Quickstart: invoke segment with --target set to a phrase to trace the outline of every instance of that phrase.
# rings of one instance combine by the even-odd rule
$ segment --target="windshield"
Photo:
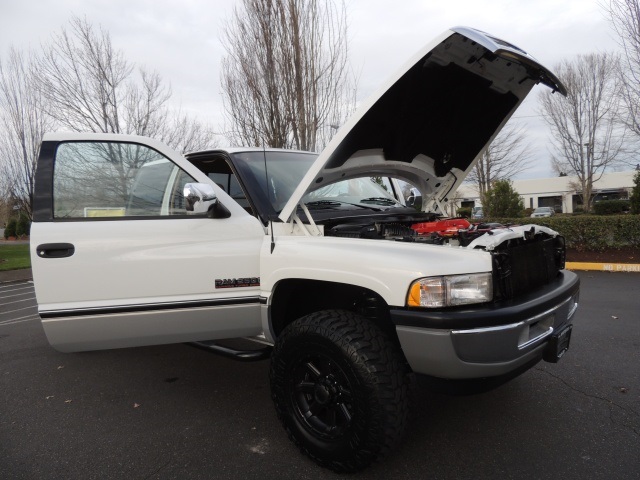
[[[254,151],[254,152],[233,153],[234,163],[247,187],[256,201],[265,205],[269,213],[279,213],[282,209],[316,158],[317,154],[300,152]],[[269,166],[265,174],[265,165]]]
[[[255,192],[255,200],[264,206],[272,214],[279,214],[316,158],[317,154],[301,152],[260,151],[233,153],[234,163],[249,191]],[[383,186],[370,177],[363,177],[338,182],[321,188],[306,195],[302,200],[311,208],[326,208],[333,205],[354,206],[358,208],[370,208],[375,210],[377,206],[402,206]],[[265,174],[265,163],[268,167]]]
[[[373,178],[369,177],[363,177],[343,181],[323,187],[308,194],[303,199],[304,203],[312,205],[320,201],[334,201],[348,204],[383,205],[400,205],[386,189]]]

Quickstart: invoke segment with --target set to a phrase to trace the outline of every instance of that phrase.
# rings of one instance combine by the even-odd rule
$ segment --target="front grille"
[[[553,238],[537,238],[514,245],[508,245],[493,252],[494,283],[495,289],[494,300],[500,300],[514,298],[522,294],[533,290],[549,283],[557,276],[559,271],[564,268],[565,258],[564,237],[558,236]]]

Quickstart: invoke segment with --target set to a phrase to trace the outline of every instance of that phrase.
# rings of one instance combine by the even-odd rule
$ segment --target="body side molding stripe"
[[[147,304],[81,309],[63,310],[45,311],[39,312],[40,317],[44,319],[79,316],[91,316],[137,312],[177,309],[184,309],[208,307],[222,307],[239,305],[254,304],[259,305],[259,297],[249,297],[233,298],[221,300],[212,300]]]

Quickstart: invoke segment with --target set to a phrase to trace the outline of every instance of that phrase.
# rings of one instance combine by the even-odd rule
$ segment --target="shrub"
[[[471,216],[471,208],[467,207],[462,207],[457,209],[457,216],[465,218],[470,218]]]
[[[603,200],[595,203],[593,208],[596,215],[615,215],[623,213],[630,209],[630,204],[629,200]]]
[[[4,230],[4,235],[5,239],[9,238],[10,237],[14,237],[18,234],[16,232],[17,222],[15,218],[11,218],[7,223],[7,224]]]
[[[640,214],[640,171],[635,174],[634,179],[634,185],[630,199],[631,214]]]
[[[573,215],[582,215],[586,214],[586,213],[583,207],[576,207],[575,209],[574,207]]]
[[[535,224],[548,227],[558,232],[565,237],[567,247],[583,251],[600,251],[610,248],[619,248],[625,246],[640,248],[640,216],[632,215],[619,215],[599,216],[595,215],[561,216],[557,215],[552,217],[532,218],[494,218],[486,220],[507,224]]]
[[[18,220],[16,226],[16,236],[20,237],[24,236],[28,236],[30,233],[30,223],[29,219],[25,215],[21,215]]]
[[[491,216],[520,216],[524,210],[524,206],[522,200],[517,192],[513,188],[512,183],[508,180],[497,180],[486,193],[483,200],[484,214]]]

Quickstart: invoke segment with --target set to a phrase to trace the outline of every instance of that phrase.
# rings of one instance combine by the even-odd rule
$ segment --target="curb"
[[[640,273],[640,264],[631,264],[609,263],[600,263],[578,262],[566,262],[564,267],[568,270],[593,271],[620,272],[631,272]]]

